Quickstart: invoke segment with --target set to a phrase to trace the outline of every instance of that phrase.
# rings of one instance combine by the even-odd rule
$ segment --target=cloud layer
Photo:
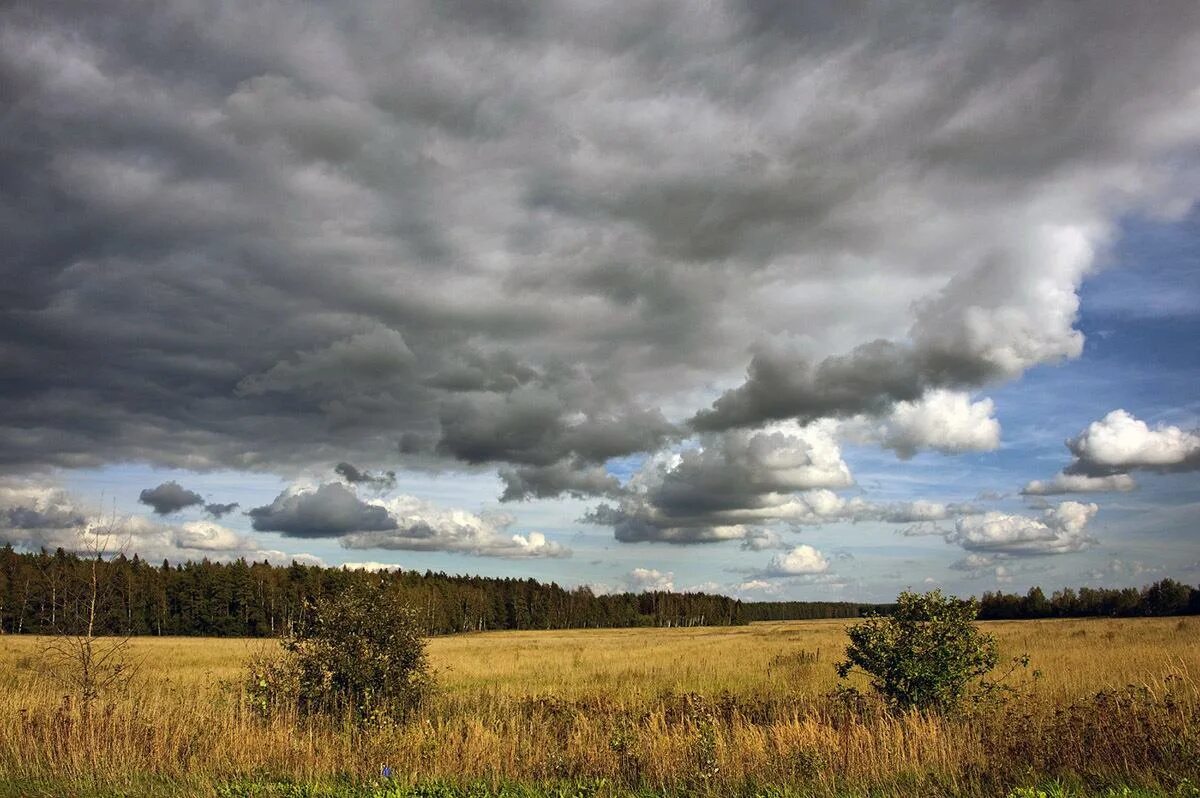
[[[174,563],[185,561],[246,559],[286,564],[293,561],[320,564],[320,559],[304,553],[289,553],[265,547],[252,537],[209,520],[200,520],[166,523],[143,516],[121,516],[82,506],[79,501],[60,488],[32,482],[0,481],[0,541],[32,550],[60,548],[87,556],[102,554],[110,556],[120,552],[152,561],[169,560]]]
[[[696,428],[714,433],[784,419],[882,417],[881,443],[908,457],[920,441],[950,452],[994,447],[989,407],[951,403],[940,390],[968,390],[1080,353],[1076,291],[1124,213],[1177,211],[1195,196],[1194,145],[1197,6],[1033,3],[1018,16],[992,4],[956,3],[941,13],[869,3],[849,23],[800,7],[713,3],[698,14],[655,2],[635,9],[564,6],[461,12],[451,4],[357,2],[295,9],[174,2],[96,6],[53,2],[3,10],[0,70],[12,108],[3,134],[0,233],[5,238],[0,466],[11,470],[134,461],[181,467],[300,470],[318,461],[444,467],[448,462],[506,467],[506,499],[612,492],[597,468],[606,458],[656,450]]]
[[[1178,219],[1200,198],[1200,7],[1188,0],[1133,4],[939,2],[926,6],[754,3],[471,6],[415,0],[267,5],[164,0],[153,5],[49,1],[0,9],[0,79],[8,109],[0,126],[0,475],[71,484],[61,473],[113,464],[275,474],[293,487],[227,503],[171,481],[140,491],[155,517],[135,522],[148,552],[261,553],[253,532],[356,550],[442,552],[510,558],[561,558],[571,551],[485,502],[397,494],[411,474],[496,475],[502,503],[558,499],[626,544],[736,542],[769,562],[755,583],[828,572],[824,554],[789,537],[822,524],[904,525],[906,534],[935,533],[979,558],[965,572],[1012,578],[1015,558],[1086,550],[1097,505],[1065,501],[1036,515],[962,499],[979,486],[956,485],[939,498],[924,451],[984,461],[1019,408],[997,407],[998,386],[1083,353],[1079,295],[1130,219]],[[1200,433],[1115,410],[1066,443],[1073,459],[1059,475],[1027,483],[1025,496],[1131,491],[1135,474],[1200,469]],[[24,486],[0,503],[0,529],[23,546],[77,545],[97,519],[60,491]],[[857,460],[857,444],[909,461],[889,488]],[[660,562],[627,584],[669,584],[675,572]]]

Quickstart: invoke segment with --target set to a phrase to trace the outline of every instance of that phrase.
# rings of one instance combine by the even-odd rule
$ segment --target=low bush
[[[886,616],[874,615],[846,630],[851,642],[846,651],[846,660],[835,666],[840,677],[845,678],[856,668],[868,674],[873,687],[892,708],[902,711],[917,710],[943,713],[959,708],[973,684],[983,688],[982,678],[996,666],[999,656],[996,642],[993,637],[979,631],[975,624],[979,605],[975,599],[962,600],[936,590],[925,594],[901,592],[894,611]]]
[[[302,715],[319,715],[351,719],[357,725],[380,725],[404,720],[423,702],[434,684],[426,653],[426,637],[413,610],[398,602],[379,598],[380,592],[354,588],[317,603],[293,634],[280,640],[281,650],[277,655],[261,655],[251,659],[247,681],[247,693],[252,707],[265,716],[293,710]]]

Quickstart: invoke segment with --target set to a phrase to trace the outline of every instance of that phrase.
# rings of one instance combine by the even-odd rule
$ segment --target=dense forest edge
[[[892,605],[849,602],[776,601],[750,602],[713,594],[665,592],[595,594],[587,587],[566,588],[532,579],[501,578],[399,570],[383,573],[293,563],[287,566],[241,560],[151,564],[135,556],[93,561],[64,551],[23,553],[7,545],[0,550],[0,634],[49,634],[69,632],[83,614],[78,606],[90,597],[94,566],[98,597],[95,630],[99,634],[265,637],[288,633],[315,601],[364,581],[417,609],[429,634],[444,634],[490,630],[507,630],[739,625],[759,621],[853,618],[872,612],[886,613]],[[1084,587],[1056,591],[1049,597],[1037,586],[1023,595],[987,591],[981,596],[979,618],[985,620],[1066,617],[1125,617],[1200,614],[1200,590],[1168,578],[1145,587],[1114,589]]]

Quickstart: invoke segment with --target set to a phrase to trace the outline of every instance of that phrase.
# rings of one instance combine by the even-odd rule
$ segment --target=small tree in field
[[[136,674],[137,663],[130,658],[130,636],[129,632],[102,637],[98,632],[102,616],[120,601],[112,575],[105,572],[108,559],[124,553],[129,541],[129,535],[115,513],[108,518],[97,521],[79,534],[78,549],[85,567],[64,569],[63,573],[46,576],[54,584],[51,603],[52,633],[44,642],[41,653],[42,659],[50,674],[66,688],[77,702],[83,718],[90,723],[93,706],[104,694],[127,686]],[[51,567],[56,569],[66,557],[61,548]]]
[[[261,658],[251,663],[249,694],[255,707],[265,713],[288,706],[304,714],[348,718],[359,725],[375,725],[401,720],[417,708],[433,685],[426,653],[425,635],[413,610],[385,596],[382,584],[373,588],[357,586],[317,603],[308,619],[281,642],[282,657]]]
[[[851,643],[846,650],[847,660],[836,665],[837,672],[843,679],[856,667],[870,675],[874,689],[895,709],[946,712],[958,708],[972,685],[994,668],[998,660],[997,646],[993,637],[979,631],[974,623],[979,604],[975,599],[962,600],[936,590],[926,594],[900,593],[894,613],[886,616],[874,615],[847,630]]]

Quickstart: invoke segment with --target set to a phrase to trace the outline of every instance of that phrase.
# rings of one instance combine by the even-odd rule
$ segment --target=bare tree
[[[64,685],[77,700],[84,718],[90,717],[92,706],[100,696],[127,683],[136,672],[137,664],[130,656],[131,636],[128,631],[118,635],[102,636],[97,633],[103,613],[113,606],[117,591],[115,581],[107,572],[108,560],[124,552],[129,545],[129,536],[115,511],[107,518],[89,526],[80,534],[78,551],[85,568],[73,568],[61,591],[56,591],[58,605],[54,609],[53,633],[43,645],[43,662],[51,676]]]

